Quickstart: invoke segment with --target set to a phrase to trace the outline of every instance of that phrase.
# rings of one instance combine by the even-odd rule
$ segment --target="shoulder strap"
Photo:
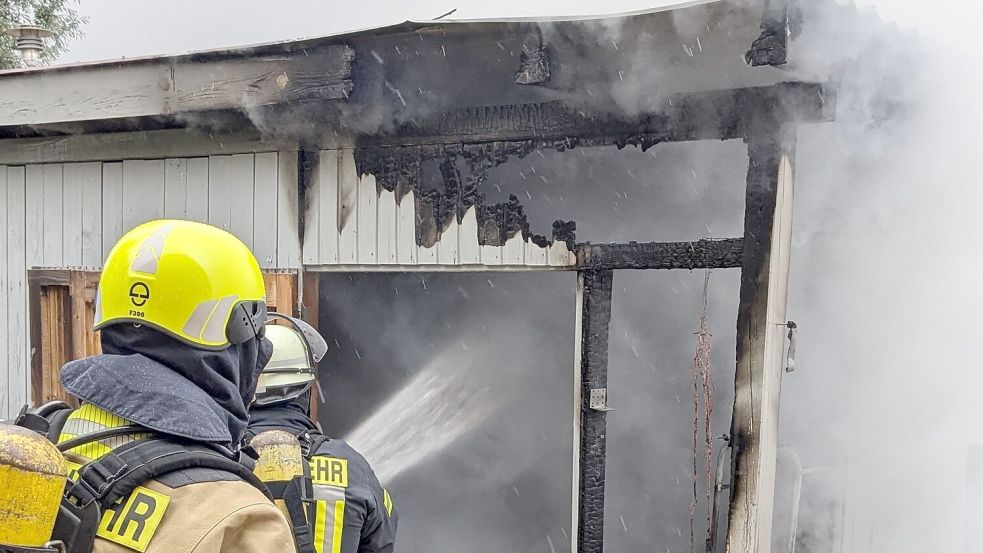
[[[65,494],[81,505],[96,501],[104,509],[111,505],[117,500],[128,495],[138,486],[147,481],[175,471],[191,468],[209,468],[234,474],[263,492],[266,497],[272,499],[268,490],[250,470],[232,458],[233,454],[216,447],[170,437],[155,436],[130,442],[85,465],[80,469],[77,481],[70,483]]]
[[[57,443],[61,431],[68,417],[74,409],[62,401],[51,401],[33,410],[27,405],[23,406],[15,420],[14,424],[31,430],[46,437],[53,443]]]
[[[302,452],[303,456],[308,460],[315,455],[322,445],[332,438],[318,432],[306,432],[298,437],[301,444]]]

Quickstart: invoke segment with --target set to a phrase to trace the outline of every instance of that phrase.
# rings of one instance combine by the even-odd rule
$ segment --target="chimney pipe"
[[[38,26],[30,25],[21,25],[7,30],[3,33],[16,39],[16,49],[20,52],[23,65],[26,67],[34,67],[40,65],[41,61],[41,57],[45,46],[44,39],[52,37],[56,34],[51,31]]]

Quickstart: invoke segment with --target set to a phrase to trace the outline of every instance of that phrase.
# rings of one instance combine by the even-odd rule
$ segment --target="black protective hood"
[[[68,392],[83,400],[140,425],[160,432],[197,440],[228,445],[237,444],[245,431],[248,420],[247,408],[255,392],[258,376],[272,354],[272,345],[267,339],[252,339],[219,351],[197,349],[146,326],[119,324],[101,330],[101,341],[104,354],[70,362],[61,370],[61,382]]]
[[[270,430],[282,430],[297,435],[309,431],[319,431],[317,425],[310,417],[309,408],[311,396],[310,389],[296,398],[276,404],[261,406],[254,404],[250,410],[249,431],[255,434]]]

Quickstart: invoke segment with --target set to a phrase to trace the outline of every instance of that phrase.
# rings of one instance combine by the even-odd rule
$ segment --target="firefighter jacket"
[[[367,460],[343,440],[324,437],[306,410],[311,398],[308,393],[290,402],[259,408],[254,407],[250,413],[249,432],[255,435],[268,430],[281,430],[298,437],[309,464],[315,502],[308,509],[308,515],[317,553],[389,553],[394,551],[398,516],[391,495],[381,484]]]
[[[211,469],[192,468],[173,472],[144,483],[103,513],[93,549],[94,553],[213,553],[226,552],[259,553],[274,552],[293,553],[294,547],[289,527],[280,511],[257,489],[231,474]],[[95,431],[127,425],[129,421],[91,404],[86,404],[70,414],[61,430],[60,443]],[[139,434],[102,439],[79,446],[64,452],[71,472],[128,442],[143,437]]]

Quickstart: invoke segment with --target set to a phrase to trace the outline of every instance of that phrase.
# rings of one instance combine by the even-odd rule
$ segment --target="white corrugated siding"
[[[300,248],[297,233],[297,180],[296,156],[273,152],[188,158],[9,166],[0,165],[0,282],[0,361],[6,365],[0,372],[0,418],[13,416],[29,398],[30,356],[27,285],[28,268],[99,267],[112,245],[125,231],[145,221],[163,217],[199,220],[230,230],[251,247],[263,268],[297,268],[300,263]]]
[[[375,176],[369,174],[357,175],[353,150],[326,150],[321,152],[317,171],[312,177],[308,196],[312,211],[306,216],[303,250],[304,265],[313,267],[360,269],[385,268],[419,269],[452,267],[497,269],[516,268],[543,270],[571,267],[576,263],[575,256],[562,241],[545,249],[516,235],[503,246],[480,245],[478,241],[478,223],[474,207],[468,210],[459,222],[454,220],[433,247],[428,248],[417,245],[415,231],[416,218],[414,193],[410,192],[397,201],[394,192],[377,187]]]

